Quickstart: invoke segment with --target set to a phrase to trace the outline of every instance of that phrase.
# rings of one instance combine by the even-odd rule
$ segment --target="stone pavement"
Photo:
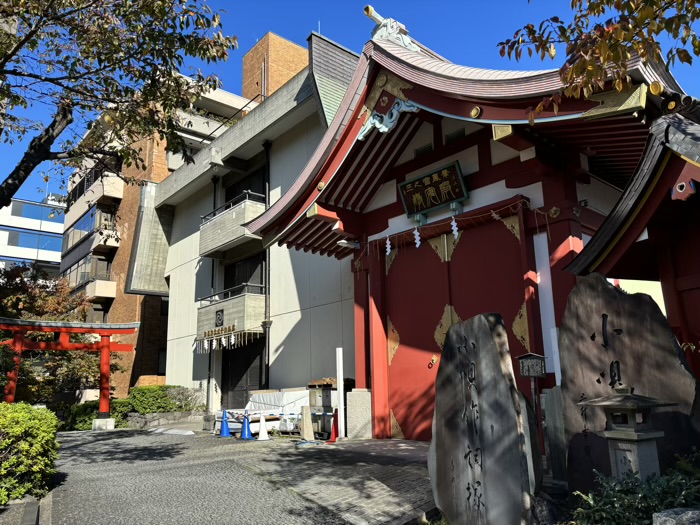
[[[33,497],[27,496],[20,500],[13,500],[4,507],[0,507],[0,525],[36,525],[39,508],[39,502]]]
[[[221,524],[403,524],[434,508],[426,466],[427,443],[400,441],[355,441],[334,445],[297,448],[291,440],[279,438],[268,442],[240,442],[234,439],[220,439],[207,434],[183,435],[138,431],[64,433],[59,436],[61,447],[57,466],[61,474],[54,489],[40,504],[40,525],[192,524],[196,523]]]
[[[243,459],[240,463],[261,474],[270,482],[294,491],[311,501],[333,511],[347,522],[354,525],[377,524],[392,524],[401,525],[430,511],[435,508],[426,463],[428,443],[394,440],[360,440],[328,445],[290,449],[278,449],[275,454]]]

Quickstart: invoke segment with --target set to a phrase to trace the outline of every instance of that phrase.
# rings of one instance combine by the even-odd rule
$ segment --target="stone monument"
[[[528,440],[524,434],[529,431],[528,413],[523,408],[515,382],[504,322],[497,313],[478,316],[451,327],[447,335],[436,380],[436,397],[432,431],[433,435],[428,458],[428,465],[435,503],[450,524],[526,525],[531,523],[531,495],[537,480],[533,464],[540,461],[539,454],[533,462],[532,449],[537,450],[535,434]]]
[[[636,394],[668,401],[678,405],[656,411],[651,416],[651,429],[664,432],[664,438],[658,441],[660,471],[673,464],[674,454],[684,452],[700,440],[700,403],[698,399],[698,383],[665,317],[653,300],[646,294],[628,294],[612,285],[600,274],[592,274],[579,280],[569,297],[559,336],[559,346],[562,374],[561,392],[565,437],[568,445],[567,470],[569,489],[587,491],[593,487],[595,469],[606,475],[611,474],[607,440],[595,432],[607,429],[603,410],[593,410],[580,402],[612,395],[614,388],[623,384],[634,385]]]

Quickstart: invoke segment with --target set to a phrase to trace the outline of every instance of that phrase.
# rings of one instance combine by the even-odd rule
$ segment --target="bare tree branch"
[[[7,206],[11,203],[11,198],[38,165],[49,159],[51,147],[60,135],[73,120],[73,109],[70,102],[65,102],[60,105],[54,119],[44,131],[32,140],[23,157],[0,187],[0,208]]]

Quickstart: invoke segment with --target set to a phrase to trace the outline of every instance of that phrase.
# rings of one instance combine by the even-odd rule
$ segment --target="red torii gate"
[[[22,352],[26,350],[53,351],[57,350],[76,351],[100,351],[100,390],[99,419],[106,419],[110,417],[110,352],[128,352],[133,351],[133,345],[111,342],[111,336],[115,334],[132,334],[140,327],[140,322],[132,323],[106,324],[73,322],[20,320],[0,317],[0,330],[6,330],[12,332],[14,339],[0,342],[0,345],[9,345],[13,349],[15,366],[8,374],[8,382],[5,388],[4,401],[8,403],[14,403],[19,368]],[[38,342],[25,340],[26,332],[51,332],[59,335],[54,342]],[[72,343],[69,339],[71,333],[76,334],[95,334],[100,336],[100,341],[92,343]]]

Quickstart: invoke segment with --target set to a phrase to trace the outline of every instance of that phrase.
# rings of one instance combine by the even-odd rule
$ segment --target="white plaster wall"
[[[593,210],[606,215],[610,213],[616,204],[622,192],[606,183],[595,178],[591,177],[590,184],[577,183],[577,195],[578,201],[587,200],[587,206]]]
[[[428,145],[433,143],[433,126],[427,122],[422,124],[414,137],[403,152],[396,163],[397,166],[415,158],[415,149]]]
[[[311,380],[327,377],[335,377],[335,347],[344,348],[344,376],[354,378],[354,345],[353,300],[349,299],[330,304],[272,316],[270,383],[273,388],[282,388],[304,386]]]
[[[344,347],[344,372],[347,377],[354,377],[354,356],[353,275],[350,269],[350,258],[340,261],[333,258],[273,245],[270,249],[270,306],[272,325],[270,331],[270,387],[277,388],[304,386],[311,380],[335,375],[335,347]],[[275,140],[271,148],[270,171],[270,198],[273,203],[288,189],[303,169],[325,132],[316,114],[306,119],[292,132]]]
[[[313,114],[298,125],[290,132],[278,138],[272,142],[270,164],[270,202],[274,203],[286,192],[301,172],[318,145],[324,133],[324,129],[317,114]]]
[[[354,358],[353,275],[351,271],[351,258],[339,260],[274,245],[271,249],[271,278],[270,387],[283,388],[306,385],[312,379],[335,376],[335,347],[344,347],[344,371],[346,377],[354,377]]]
[[[519,152],[495,140],[491,139],[490,144],[491,160],[491,164],[495,166],[496,165],[506,161],[520,156]]]
[[[465,129],[465,136],[473,133],[482,129],[484,127],[473,122],[469,122],[457,119],[447,118],[443,118],[442,123],[442,128],[444,137],[460,129]]]
[[[364,211],[366,213],[393,203],[397,201],[396,183],[392,180],[382,184],[377,190]]]
[[[212,188],[205,188],[176,207],[165,274],[169,279],[169,308],[167,346],[166,383],[198,388],[201,381],[205,386],[208,372],[208,354],[196,354],[194,350],[197,327],[197,316],[198,298],[211,294],[211,259],[199,259],[199,233],[200,217],[212,210]]]

